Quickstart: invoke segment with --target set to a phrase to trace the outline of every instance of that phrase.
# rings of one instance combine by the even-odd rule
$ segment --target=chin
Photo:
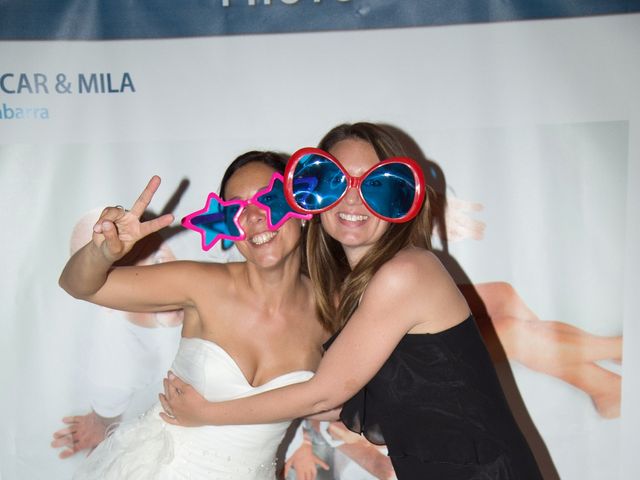
[[[337,228],[331,232],[327,231],[330,236],[340,243],[346,246],[350,246],[355,247],[366,244],[371,243],[373,235],[369,232],[361,230],[356,231]]]
[[[270,269],[275,268],[283,264],[283,259],[281,258],[277,258],[270,257],[270,258],[257,259],[256,263],[259,267],[266,270]]]

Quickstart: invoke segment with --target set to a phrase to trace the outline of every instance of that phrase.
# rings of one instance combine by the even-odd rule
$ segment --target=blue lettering
[[[119,82],[113,77],[111,73],[93,73],[89,75],[81,74],[78,75],[78,93],[121,93],[127,90],[134,92],[136,91],[133,81],[130,74],[125,72]]]
[[[14,116],[14,110],[10,107],[3,103],[2,114],[2,118],[7,119],[12,119]]]
[[[11,73],[7,73],[0,76],[0,89],[2,89],[2,91],[6,93],[11,94],[15,93],[15,90],[11,90],[6,86],[5,82],[7,78],[12,78],[15,76]]]
[[[45,93],[49,93],[47,85],[46,86],[47,79],[46,75],[45,75],[41,73],[35,73],[34,75],[34,79],[36,91],[36,93],[40,93],[40,89],[42,89]]]
[[[27,89],[29,93],[33,93],[30,83],[27,76],[25,74],[21,74],[19,78],[18,86],[17,89],[17,93],[21,94],[23,89]]]
[[[133,82],[129,73],[125,72],[122,79],[121,86],[121,91],[124,92],[125,88],[129,88],[131,92],[136,92]]]
[[[44,120],[49,119],[49,112],[47,108],[38,107],[34,108],[28,107],[24,108],[20,107],[12,107],[4,103],[0,109],[0,120],[13,120],[36,119]]]
[[[78,93],[82,94],[83,93],[99,93],[98,91],[97,78],[96,74],[91,74],[88,81],[87,80],[84,74],[79,74],[78,79]]]
[[[118,89],[113,89],[111,81],[111,75],[109,74],[106,75],[107,82],[108,88],[107,86],[107,91],[110,93],[118,93],[121,91]]]
[[[15,94],[28,93],[30,94],[49,93],[47,85],[47,77],[41,73],[35,73],[31,78],[29,74],[22,73],[18,74],[6,73],[0,76],[0,91],[9,94]],[[17,85],[15,80],[17,76]]]

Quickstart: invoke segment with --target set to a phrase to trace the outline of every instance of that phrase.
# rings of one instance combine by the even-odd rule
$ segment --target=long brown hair
[[[319,216],[315,216],[308,225],[306,251],[309,272],[312,282],[316,299],[316,305],[321,322],[334,332],[343,327],[358,306],[360,300],[370,280],[380,267],[405,247],[412,245],[430,249],[429,209],[426,201],[418,216],[406,223],[391,223],[383,235],[362,258],[352,271],[340,243],[328,235],[322,226]],[[366,142],[372,146],[380,160],[406,155],[400,143],[389,131],[376,124],[362,122],[360,123],[339,125],[326,134],[319,144],[319,148],[328,151],[339,142],[350,139]]]

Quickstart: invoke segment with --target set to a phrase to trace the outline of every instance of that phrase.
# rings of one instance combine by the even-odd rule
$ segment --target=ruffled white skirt
[[[265,458],[264,453],[230,451],[229,445],[211,444],[207,430],[215,427],[186,428],[167,424],[158,416],[162,408],[158,405],[138,419],[120,424],[89,456],[74,476],[74,480],[168,480],[172,479],[271,480],[275,479],[275,460],[273,456]]]

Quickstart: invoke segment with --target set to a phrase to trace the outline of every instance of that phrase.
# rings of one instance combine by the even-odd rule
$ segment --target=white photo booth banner
[[[488,306],[492,297],[517,306],[516,325],[555,333],[546,342],[522,329],[515,345],[504,345],[520,409],[518,416],[548,478],[576,479],[633,478],[640,467],[634,436],[640,428],[640,327],[636,319],[640,233],[640,13],[638,1],[563,2],[536,7],[525,1],[487,2],[481,9],[475,1],[433,2],[390,0],[225,0],[206,2],[38,2],[7,1],[0,4],[0,192],[4,247],[0,349],[0,479],[68,479],[82,458],[59,459],[49,444],[64,415],[83,414],[95,407],[96,384],[109,378],[109,356],[124,350],[120,335],[146,336],[121,317],[70,298],[57,285],[58,276],[69,254],[73,228],[88,212],[106,205],[130,205],[151,175],[158,174],[164,181],[151,207],[155,213],[170,207],[177,218],[201,207],[208,192],[216,190],[225,166],[239,154],[252,149],[294,150],[316,144],[325,132],[339,123],[366,120],[396,127],[434,167],[426,176],[441,186],[448,198],[449,245],[442,258],[458,263]],[[142,373],[127,378],[131,416],[155,397],[166,361],[147,356],[136,366]],[[201,253],[196,235],[186,231],[165,242],[174,257],[221,261],[237,258],[235,251]],[[171,329],[146,345],[173,344],[180,329],[157,320],[158,328]],[[522,357],[525,350],[556,360],[560,374]],[[122,332],[101,333],[110,313]],[[605,342],[611,354],[596,358],[590,347]],[[97,347],[96,335],[114,348]]]

